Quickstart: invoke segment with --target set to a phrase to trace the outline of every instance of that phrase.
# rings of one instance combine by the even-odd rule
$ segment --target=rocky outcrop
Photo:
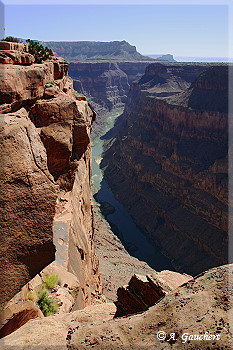
[[[100,297],[102,289],[97,258],[94,247],[94,222],[92,196],[90,188],[91,162],[90,133],[95,113],[84,98],[80,98],[73,88],[71,78],[67,77],[68,63],[60,58],[54,58],[41,64],[24,65],[23,59],[24,53],[19,46],[12,48],[12,43],[7,46],[0,54],[6,55],[8,49],[14,50],[14,57],[20,57],[18,61],[0,65],[0,94],[1,152],[2,156],[0,197],[1,203],[1,235],[0,262],[2,281],[1,286],[2,306],[25,284],[45,267],[55,259],[55,243],[57,247],[56,260],[78,278],[80,285],[79,293],[75,307],[82,308]]]
[[[0,338],[2,338],[12,333],[32,319],[39,318],[37,317],[42,318],[44,317],[42,312],[37,305],[33,302],[29,300],[27,301],[19,302],[16,304],[11,304],[13,305],[7,307],[4,312],[4,315],[1,315],[1,321]]]
[[[151,274],[144,276],[137,275],[133,275],[129,282],[127,286],[120,287],[117,291],[117,296],[118,298],[116,302],[117,311],[116,312],[115,317],[119,317],[128,315],[148,310],[148,308],[156,304],[162,298],[168,293],[193,279],[193,277],[185,274],[181,274],[174,272],[165,270],[160,272],[155,272]]]
[[[229,302],[228,286],[233,284],[232,264],[209,270],[182,286],[170,292],[158,303],[145,312],[130,316],[113,319],[115,311],[114,304],[104,304],[87,307],[83,310],[76,311],[63,317],[59,315],[40,319],[31,320],[18,330],[0,341],[0,346],[6,350],[26,346],[32,349],[40,344],[40,349],[44,350],[50,347],[56,347],[60,349],[117,349],[126,349],[130,348],[137,349],[182,349],[233,348],[231,335],[233,331],[229,316],[232,311],[232,306]],[[199,340],[195,340],[191,335],[200,335]]]
[[[176,62],[173,56],[174,55],[169,54],[165,54],[165,55],[160,56],[155,59],[157,61],[163,61]]]
[[[228,254],[227,237],[227,216],[228,210],[227,189],[228,115],[221,110],[217,110],[222,103],[215,100],[217,96],[228,95],[226,78],[227,66],[215,66],[200,75],[190,88],[182,93],[178,93],[178,86],[182,79],[182,89],[204,66],[191,64],[191,65],[171,64],[153,64],[147,68],[146,73],[139,82],[132,85],[120,127],[120,131],[116,140],[110,149],[106,152],[102,163],[108,183],[116,196],[126,207],[139,227],[154,240],[171,259],[177,268],[192,275],[199,273],[210,267],[226,263]],[[211,99],[203,105],[203,100],[199,99],[199,104],[193,102],[191,97],[202,94]],[[214,95],[215,99],[211,102]],[[207,108],[204,112],[203,107]]]
[[[148,59],[152,61],[153,59],[144,56],[137,52],[136,47],[131,45],[125,41],[101,42],[81,41],[76,42],[45,42],[46,45],[60,56],[64,57],[68,61],[72,62],[94,60],[114,60],[129,61],[148,60]]]
[[[33,324],[30,321],[22,327],[10,335],[0,340],[1,349],[12,349],[16,348],[19,349],[25,347],[31,349],[37,348],[39,343],[40,350],[44,350],[50,348],[58,348],[63,350],[67,349],[69,342],[74,331],[82,325],[84,326],[88,324],[97,325],[103,322],[108,322],[113,319],[116,308],[113,303],[105,303],[101,304],[86,307],[85,309],[74,311],[72,313],[52,316],[41,319],[37,318]]]
[[[30,279],[55,258],[55,248],[53,244],[53,233],[52,228],[56,202],[58,194],[58,189],[47,167],[46,156],[46,152],[35,126],[28,117],[28,113],[24,108],[15,113],[3,114],[0,117],[1,129],[1,152],[2,156],[1,169],[1,187],[0,191],[1,203],[1,240],[0,249],[1,263],[0,261],[2,279],[1,284],[1,302],[8,300]]]

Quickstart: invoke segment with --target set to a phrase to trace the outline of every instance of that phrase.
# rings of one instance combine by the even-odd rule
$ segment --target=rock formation
[[[174,55],[169,54],[165,54],[165,55],[160,56],[154,59],[157,61],[163,61],[176,62],[173,56]]]
[[[227,176],[228,128],[227,101],[228,95],[227,66],[216,65],[211,67],[202,64],[164,64],[156,63],[147,67],[145,75],[137,82],[132,84],[123,116],[118,127],[119,133],[111,148],[106,152],[102,163],[108,183],[116,196],[125,206],[139,227],[154,240],[173,261],[174,265],[181,271],[194,275],[208,268],[226,263],[228,254],[227,223],[228,204],[227,197]]]
[[[128,315],[148,310],[148,308],[156,304],[162,298],[168,293],[182,285],[193,279],[192,277],[185,274],[181,274],[172,271],[164,270],[164,271],[151,273],[145,276],[133,275],[129,282],[127,286],[120,287],[117,291],[117,296],[118,298],[116,302],[117,311],[116,312],[115,317],[119,317]]]
[[[137,52],[136,47],[131,45],[125,41],[102,42],[80,41],[76,42],[46,42],[45,44],[55,52],[59,56],[64,57],[67,61],[72,62],[82,61],[97,60],[103,60],[107,61],[112,60],[131,61],[154,60],[144,56]]]
[[[232,306],[229,302],[228,286],[233,284],[232,264],[212,269],[198,276],[184,285],[171,291],[155,305],[145,312],[126,317],[113,318],[116,309],[113,303],[107,303],[88,307],[83,310],[79,310],[66,315],[56,315],[41,319],[31,320],[15,332],[0,341],[0,346],[5,350],[24,347],[35,348],[39,345],[41,350],[55,347],[61,349],[88,349],[93,348],[97,350],[102,349],[167,349],[231,349],[233,344],[231,335],[233,331],[230,316],[232,312]],[[190,335],[201,335],[203,340],[189,340]]]
[[[90,133],[95,114],[84,97],[80,97],[73,89],[71,78],[67,77],[68,64],[65,60],[55,57],[41,64],[35,64],[33,57],[22,50],[22,44],[15,44],[0,42],[0,91],[1,155],[2,153],[0,198],[1,204],[1,246],[0,250],[1,286],[1,307],[17,293],[21,287],[55,259],[55,242],[57,249],[56,260],[77,277],[81,286],[75,307],[80,308],[90,304],[101,295],[102,288],[97,258],[94,247],[94,222],[92,196],[90,188],[91,162]]]

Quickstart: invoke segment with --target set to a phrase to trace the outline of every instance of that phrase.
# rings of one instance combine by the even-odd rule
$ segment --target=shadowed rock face
[[[89,304],[101,295],[102,287],[94,245],[94,223],[92,198],[90,186],[91,162],[90,133],[95,114],[85,98],[79,98],[73,89],[73,81],[67,76],[68,64],[63,58],[54,58],[41,64],[35,64],[33,59],[25,63],[25,52],[23,52],[23,44],[14,45],[10,43],[4,43],[0,48],[0,57],[12,57],[12,61],[6,60],[0,66],[0,145],[2,158],[0,176],[1,180],[0,195],[1,239],[0,237],[1,308],[10,299],[34,276],[55,259],[55,241],[58,252],[56,256],[60,263],[75,274],[80,283],[80,290],[75,307],[81,308]]]
[[[119,135],[110,149],[106,152],[102,163],[108,183],[116,196],[125,206],[136,222],[173,260],[177,268],[194,275],[210,267],[222,264],[227,262],[227,223],[228,203],[227,199],[228,169],[227,155],[228,149],[228,118],[225,103],[227,99],[227,66],[221,66],[211,67],[200,75],[186,91],[176,94],[178,81],[186,74],[191,82],[197,69],[196,65],[185,65],[175,64],[170,65],[152,64],[138,83],[133,83],[128,98],[121,122]],[[192,97],[204,95],[207,100]]]

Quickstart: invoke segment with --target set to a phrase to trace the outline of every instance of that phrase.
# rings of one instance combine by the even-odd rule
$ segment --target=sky
[[[195,5],[188,5],[189,1],[183,6],[181,1],[174,1],[167,5],[160,5],[158,1],[149,1],[154,5],[144,5],[138,0],[139,5],[102,5],[97,2],[92,1],[93,4],[84,5],[77,1],[71,0],[69,5],[55,5],[64,2],[60,0],[54,2],[49,0],[43,5],[35,5],[39,1],[17,0],[1,0],[4,4],[5,23],[0,25],[0,35],[4,36],[2,28],[5,24],[5,35],[48,41],[104,41],[125,40],[136,46],[138,51],[143,54],[165,54],[170,53],[176,56],[221,57],[227,57],[229,53],[229,8],[226,1],[213,1],[206,6],[204,0],[201,6],[199,1],[190,1]]]

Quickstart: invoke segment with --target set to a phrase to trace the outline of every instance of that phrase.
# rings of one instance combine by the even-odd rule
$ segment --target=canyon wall
[[[227,109],[228,87],[228,67],[219,65],[211,67],[205,65],[179,64],[151,64],[147,69],[145,74],[139,81],[132,84],[123,116],[118,127],[120,131],[114,143],[105,153],[102,165],[108,183],[117,199],[122,202],[137,224],[151,239],[154,243],[160,246],[163,252],[171,258],[175,267],[179,270],[195,275],[211,267],[226,263],[228,258],[228,240],[227,236],[228,222],[228,164],[227,160],[228,146],[228,120]],[[178,87],[182,87],[183,92],[178,92]],[[201,73],[200,78],[193,78]],[[184,88],[189,82],[189,89]]]
[[[63,57],[70,62],[86,61],[91,60],[119,60],[124,61],[153,60],[153,59],[146,57],[142,55],[137,51],[136,47],[123,40],[123,41],[100,42],[88,41],[64,42],[46,42],[45,44],[54,51],[58,55]]]
[[[73,82],[67,74],[69,64],[61,58],[54,58],[41,64],[34,63],[34,57],[25,51],[24,44],[0,43],[0,91],[1,155],[2,153],[0,198],[1,204],[1,243],[0,247],[1,289],[1,307],[19,291],[22,286],[56,258],[57,262],[76,275],[80,283],[80,291],[76,308],[81,308],[99,298],[102,291],[98,262],[94,246],[94,222],[92,197],[90,188],[91,162],[90,133],[96,115],[84,97],[80,97],[73,89]]]

